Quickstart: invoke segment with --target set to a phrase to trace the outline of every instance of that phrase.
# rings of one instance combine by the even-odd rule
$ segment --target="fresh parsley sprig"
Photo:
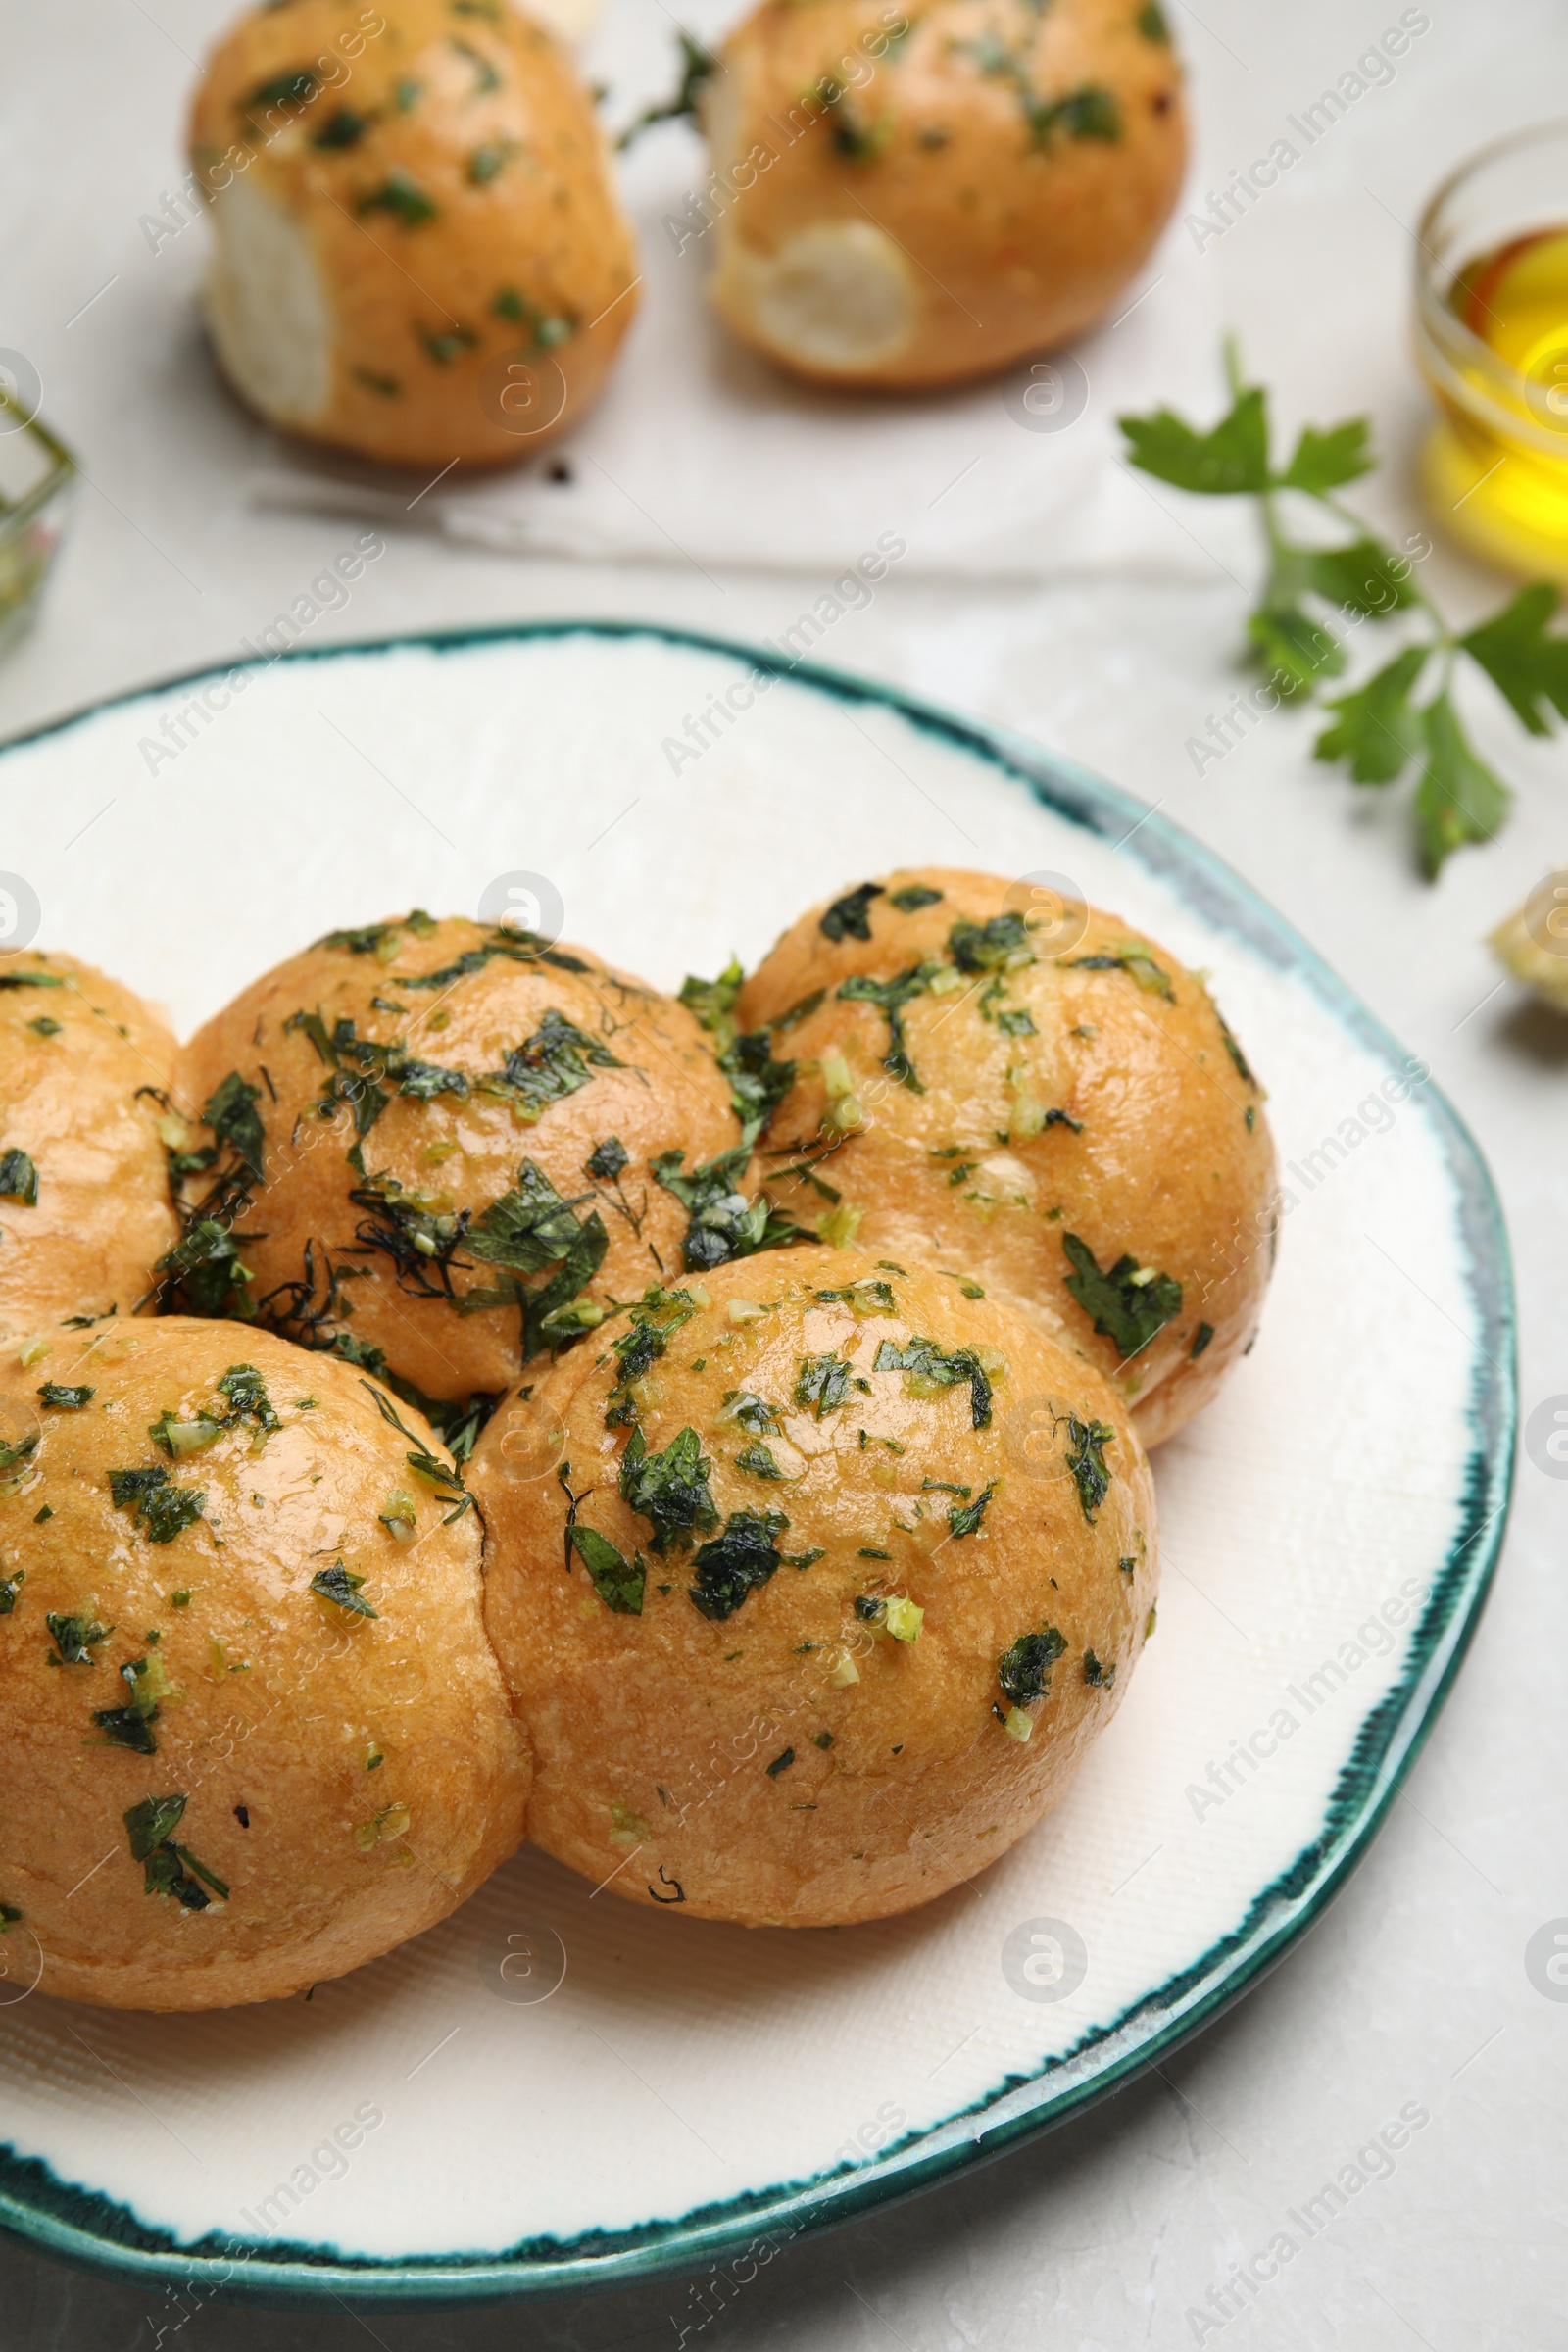
[[[1412,808],[1423,868],[1434,879],[1454,849],[1494,838],[1506,820],[1512,791],[1474,750],[1461,723],[1452,689],[1463,657],[1483,669],[1529,734],[1550,734],[1553,712],[1568,719],[1568,637],[1549,633],[1560,593],[1549,581],[1529,584],[1488,621],[1459,635],[1415,577],[1412,561],[1376,538],[1335,493],[1376,468],[1367,418],[1352,418],[1326,431],[1305,427],[1283,468],[1273,459],[1265,389],[1244,384],[1234,345],[1225,352],[1233,406],[1211,430],[1202,433],[1167,409],[1119,418],[1132,466],[1190,493],[1256,498],[1267,559],[1261,594],[1247,622],[1248,656],[1282,698],[1311,701],[1347,664],[1334,616],[1382,621],[1402,613],[1420,633],[1361,686],[1322,701],[1334,717],[1312,746],[1315,760],[1344,765],[1355,783],[1382,788],[1416,770]],[[1284,520],[1287,492],[1308,499],[1352,535],[1333,545],[1306,545],[1289,537]]]

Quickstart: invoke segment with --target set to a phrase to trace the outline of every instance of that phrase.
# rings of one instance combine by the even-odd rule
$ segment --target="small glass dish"
[[[66,524],[77,469],[70,451],[0,382],[0,654],[7,650],[32,625]]]

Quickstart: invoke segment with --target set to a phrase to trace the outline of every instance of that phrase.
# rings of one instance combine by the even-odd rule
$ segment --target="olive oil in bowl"
[[[1448,180],[1434,199],[1418,233],[1417,353],[1443,412],[1423,454],[1423,483],[1437,522],[1480,556],[1509,571],[1568,579],[1568,123],[1522,133],[1476,158]]]

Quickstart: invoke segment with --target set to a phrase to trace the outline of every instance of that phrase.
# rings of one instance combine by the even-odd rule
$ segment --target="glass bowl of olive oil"
[[[37,419],[24,388],[16,385],[0,353],[0,654],[27,630],[36,614],[65,526],[76,474],[75,463],[67,448]]]
[[[1568,579],[1568,121],[1529,128],[1488,147],[1456,170],[1433,196],[1418,229],[1416,331],[1417,355],[1442,410],[1421,461],[1425,492],[1439,524],[1486,560],[1510,571]]]

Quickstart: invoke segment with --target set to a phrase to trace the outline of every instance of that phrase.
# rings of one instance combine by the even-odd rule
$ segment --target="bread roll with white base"
[[[212,54],[192,107],[192,166],[211,199],[216,247],[207,309],[218,360],[236,392],[272,424],[377,461],[421,466],[516,462],[576,422],[598,392],[635,311],[636,260],[589,96],[553,35],[507,0],[391,0],[369,9],[345,0],[294,0],[246,15]]]
[[[1178,72],[1163,11],[1150,0],[763,0],[725,43],[704,100],[704,120],[719,188],[712,300],[731,330],[794,372],[821,381],[900,390],[962,381],[1075,337],[1101,318],[1144,263],[1174,204],[1187,149]]]

